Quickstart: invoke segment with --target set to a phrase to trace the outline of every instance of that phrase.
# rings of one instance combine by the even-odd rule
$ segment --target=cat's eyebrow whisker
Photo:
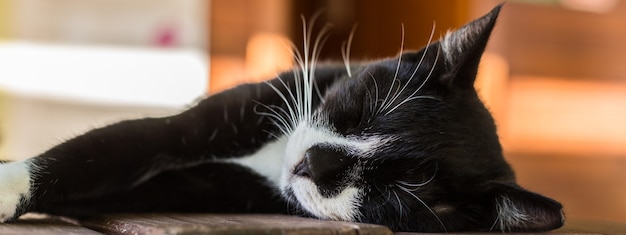
[[[395,94],[391,99],[389,103],[383,109],[383,111],[387,110],[390,106],[404,91],[406,88],[410,83],[417,73],[417,72],[421,66],[428,52],[429,47],[426,47],[418,63],[413,71],[411,75],[400,91],[395,93]],[[431,33],[428,40],[427,45],[430,45],[433,39],[435,30],[435,24],[433,21],[433,26],[431,30]],[[424,85],[432,73],[432,69],[427,77],[418,88],[416,91],[419,91]],[[397,108],[400,105],[397,105],[389,111],[384,114],[387,115]],[[413,92],[409,97],[413,96],[416,92]],[[406,100],[400,103],[404,103],[408,100]],[[437,56],[438,58],[438,53]],[[436,63],[437,59],[435,62]]]
[[[424,80],[416,90],[404,100],[387,112],[384,114],[387,115],[392,112],[396,109],[403,104],[412,100],[423,98],[428,99],[438,100],[440,101],[442,100],[433,96],[415,96],[423,87],[428,81],[432,75],[437,65],[437,62],[440,55],[441,50],[437,50],[437,55],[436,53],[435,61],[428,74]]]
[[[401,37],[400,56],[398,56],[398,60],[396,68],[392,82],[386,96],[385,97],[383,101],[383,104],[381,104],[381,109],[378,111],[380,112],[384,111],[389,104],[387,104],[389,97],[394,86],[394,84],[397,79],[397,75],[398,75],[402,60],[402,56],[404,48],[404,42],[405,38],[404,31],[404,24],[401,24],[402,28],[401,33]]]
[[[389,107],[393,102],[394,101],[390,101],[384,108],[383,106],[381,111],[384,111],[388,109]],[[395,110],[399,105],[397,105],[395,106],[390,110],[388,111],[383,115],[387,115]],[[401,85],[402,84],[398,84],[398,90]],[[392,89],[392,88],[393,87],[389,88]]]
[[[421,66],[428,52],[429,47],[425,47],[424,51],[418,63],[413,71],[411,75],[400,91],[396,93],[396,95],[391,99],[391,103],[393,103],[403,92],[410,83],[415,76],[417,72]],[[431,33],[428,40],[427,45],[430,45],[433,39],[435,31],[435,24],[433,21],[433,26],[431,30]],[[425,82],[423,82],[417,90],[418,90],[422,87]]]
[[[425,47],[424,52],[421,57],[416,67],[410,77],[409,80],[410,81],[413,79],[416,74],[418,70],[421,66],[427,54],[429,47]],[[432,42],[434,35],[436,27],[436,25],[434,21],[433,24],[430,36],[426,45],[430,45]]]

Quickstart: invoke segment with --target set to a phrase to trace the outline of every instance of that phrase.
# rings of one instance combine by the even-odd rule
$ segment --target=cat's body
[[[542,231],[560,227],[563,222],[560,203],[517,187],[512,170],[504,160],[493,120],[473,89],[478,64],[500,8],[496,7],[491,13],[419,51],[403,53],[398,57],[345,67],[333,64],[314,65],[315,54],[298,71],[285,73],[267,83],[242,85],[207,98],[188,110],[171,117],[130,120],[94,130],[65,142],[34,158],[0,165],[0,221],[8,222],[29,211],[82,217],[112,212],[147,212],[172,211],[181,212],[284,213],[328,219],[382,224],[401,231]]]

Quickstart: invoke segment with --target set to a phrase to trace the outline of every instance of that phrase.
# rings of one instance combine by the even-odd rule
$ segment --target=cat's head
[[[515,183],[514,173],[504,159],[493,119],[480,100],[473,86],[479,62],[500,9],[500,5],[488,14],[447,35],[441,40],[428,45],[420,51],[402,53],[399,57],[353,66],[351,76],[339,79],[323,95],[324,101],[312,110],[312,117],[300,121],[291,131],[286,150],[281,185],[284,194],[306,213],[317,218],[383,224],[395,230],[410,231],[450,231],[463,230],[540,231],[558,228],[564,223],[561,206],[558,202],[523,189]]]

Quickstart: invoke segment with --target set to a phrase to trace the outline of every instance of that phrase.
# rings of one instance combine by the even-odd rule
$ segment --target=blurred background
[[[435,21],[435,38],[485,13],[501,1],[487,0],[454,0],[440,1],[320,0],[314,1],[276,0],[0,0],[0,158],[17,159],[33,156],[58,142],[91,128],[113,122],[122,118],[165,115],[180,110],[200,96],[217,92],[243,82],[262,81],[293,65],[287,41],[302,42],[300,15],[311,16],[320,9],[327,9],[321,21],[333,23],[333,31],[322,52],[322,60],[341,59],[340,48],[354,25],[358,23],[352,46],[352,60],[363,60],[392,56],[399,52],[401,39],[401,23],[405,29],[405,49],[418,49],[427,42]],[[521,185],[561,201],[569,218],[626,222],[626,63],[626,2],[615,0],[509,0],[504,7],[482,63],[476,87],[497,121],[506,157],[515,169]]]

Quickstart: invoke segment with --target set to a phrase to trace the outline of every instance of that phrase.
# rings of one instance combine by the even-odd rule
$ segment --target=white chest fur
[[[30,199],[31,181],[31,164],[29,160],[16,162],[0,165],[0,222],[4,222],[13,217],[22,200],[28,201]]]
[[[281,175],[281,170],[283,163],[283,158],[285,151],[285,147],[287,143],[287,138],[280,138],[267,144],[253,154],[239,158],[226,160],[224,161],[244,166],[267,178],[270,183],[277,188],[278,188]]]

